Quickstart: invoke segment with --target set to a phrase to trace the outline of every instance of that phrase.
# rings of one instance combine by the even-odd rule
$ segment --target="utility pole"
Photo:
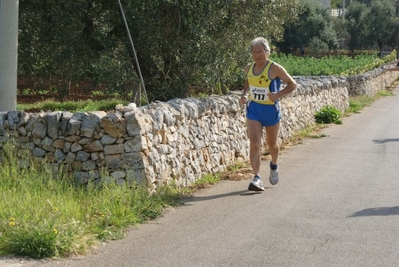
[[[343,0],[342,6],[343,8],[342,9],[343,13],[343,17],[345,17],[345,0]]]
[[[0,0],[0,111],[9,111],[16,110],[17,90],[17,66],[18,44],[18,14],[19,0]]]
[[[397,60],[399,60],[399,22],[398,25],[398,31],[397,35],[398,33],[397,40],[397,46],[396,50],[397,56]],[[397,2],[397,9],[396,11],[398,17],[399,15],[399,0]]]

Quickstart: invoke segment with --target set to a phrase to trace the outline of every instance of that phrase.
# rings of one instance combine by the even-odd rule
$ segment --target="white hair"
[[[258,37],[254,39],[253,39],[250,44],[250,48],[252,52],[252,48],[257,45],[262,45],[265,51],[270,52],[270,49],[268,41],[264,38],[262,37]]]

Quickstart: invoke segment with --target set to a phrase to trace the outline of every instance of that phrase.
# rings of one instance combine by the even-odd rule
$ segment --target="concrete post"
[[[19,0],[0,0],[0,111],[9,111],[16,110],[17,90],[17,65],[18,43],[18,12]]]
[[[399,60],[399,24],[398,22],[398,27],[397,36],[398,34],[397,39],[397,46],[396,50],[397,54],[397,60]],[[397,16],[399,16],[399,0],[397,2]]]

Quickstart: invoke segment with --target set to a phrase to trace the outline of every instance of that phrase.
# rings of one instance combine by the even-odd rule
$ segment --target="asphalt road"
[[[165,267],[234,266],[293,266],[297,267],[344,266],[399,266],[399,87],[395,89],[395,96],[382,98],[361,112],[344,119],[344,124],[331,126],[321,131],[328,136],[321,139],[309,139],[284,151],[280,158],[280,183],[275,186],[267,185],[268,162],[263,162],[262,171],[267,189],[262,194],[246,191],[249,181],[224,181],[208,189],[197,192],[193,198],[185,199],[183,206],[169,210],[162,218],[131,230],[126,239],[107,243],[97,249],[89,256],[75,259],[52,261],[38,261],[0,262],[0,266],[21,267],[55,266],[82,267],[142,267],[159,266]]]

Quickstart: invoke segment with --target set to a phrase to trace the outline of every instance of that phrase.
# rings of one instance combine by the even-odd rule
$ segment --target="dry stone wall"
[[[90,181],[99,182],[107,173],[118,184],[146,182],[154,187],[173,181],[184,186],[189,185],[204,174],[223,171],[237,160],[247,160],[249,149],[249,142],[246,135],[245,116],[245,108],[238,104],[239,92],[233,92],[227,95],[196,99],[192,98],[171,100],[167,102],[155,102],[146,107],[136,108],[133,104],[126,107],[118,105],[113,113],[99,111],[86,113],[52,112],[32,114],[14,111],[0,113],[0,148],[12,139],[17,139],[21,149],[29,149],[35,157],[40,158],[54,170],[65,167],[72,173],[77,181],[83,184]],[[281,101],[283,119],[279,138],[282,143],[305,127],[314,123],[314,113],[327,105],[333,106],[343,111],[349,106],[349,96],[358,95],[372,95],[384,88],[398,78],[398,73],[386,72],[378,69],[363,75],[348,77],[333,77],[329,76],[311,77],[294,77],[298,84],[298,89]]]

